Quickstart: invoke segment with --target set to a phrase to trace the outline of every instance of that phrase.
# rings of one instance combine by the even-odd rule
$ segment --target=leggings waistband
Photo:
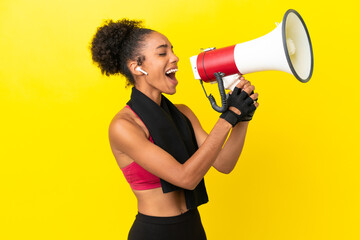
[[[199,214],[198,209],[191,209],[186,212],[180,215],[176,216],[167,217],[163,217],[151,216],[143,214],[139,212],[136,217],[136,220],[143,222],[157,224],[169,224],[180,223],[186,221],[187,221],[190,219],[199,217]]]

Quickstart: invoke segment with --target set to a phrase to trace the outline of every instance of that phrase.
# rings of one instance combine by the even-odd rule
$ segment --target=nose
[[[175,63],[179,62],[179,59],[173,51],[170,59],[171,63]]]

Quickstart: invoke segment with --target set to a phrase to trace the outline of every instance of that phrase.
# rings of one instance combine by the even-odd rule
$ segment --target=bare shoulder
[[[135,135],[142,137],[146,140],[149,134],[146,127],[133,111],[128,108],[124,107],[121,111],[117,113],[111,121],[109,125],[109,140],[112,147],[116,147],[120,146],[120,142],[125,139],[128,139]]]
[[[116,131],[120,128],[122,128],[125,124],[125,126],[132,125],[136,126],[137,125],[134,117],[132,111],[128,108],[125,107],[117,113],[113,118],[110,123],[109,128],[109,133]]]
[[[197,121],[197,118],[193,111],[186,105],[184,104],[175,104],[175,105],[178,109],[181,112],[187,117],[188,117],[191,122],[196,119]]]
[[[189,119],[191,123],[194,130],[198,145],[201,146],[202,144],[205,140],[208,134],[205,131],[202,127],[200,122],[199,120],[193,111],[187,106],[183,104],[176,104],[175,106]]]

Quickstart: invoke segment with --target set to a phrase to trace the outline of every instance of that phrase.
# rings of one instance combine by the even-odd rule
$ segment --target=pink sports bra
[[[130,185],[131,188],[135,190],[144,190],[157,188],[162,186],[161,185],[160,178],[154,175],[147,171],[139,165],[134,161],[125,167],[121,169],[127,181]],[[134,112],[137,117],[138,115],[127,105],[125,106]],[[149,141],[153,142],[153,141],[150,135],[149,137]]]

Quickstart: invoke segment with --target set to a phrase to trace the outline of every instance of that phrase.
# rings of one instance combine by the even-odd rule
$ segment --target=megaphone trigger
[[[218,112],[222,112],[226,111],[228,107],[227,104],[227,96],[225,92],[224,84],[222,78],[222,77],[224,74],[220,72],[214,74],[217,80],[219,91],[221,99],[221,106],[217,105],[216,101],[213,95],[211,94],[207,95],[205,88],[203,85],[203,81],[201,79],[200,81],[201,85],[206,96],[208,98],[213,109]]]
[[[227,110],[228,106],[227,104],[227,100],[224,86],[223,81],[222,79],[225,74],[221,72],[217,72],[213,74],[216,78],[218,83],[218,86],[221,98],[222,106],[220,107],[216,105],[215,108],[213,105],[213,109],[214,109],[219,112],[223,112]]]

